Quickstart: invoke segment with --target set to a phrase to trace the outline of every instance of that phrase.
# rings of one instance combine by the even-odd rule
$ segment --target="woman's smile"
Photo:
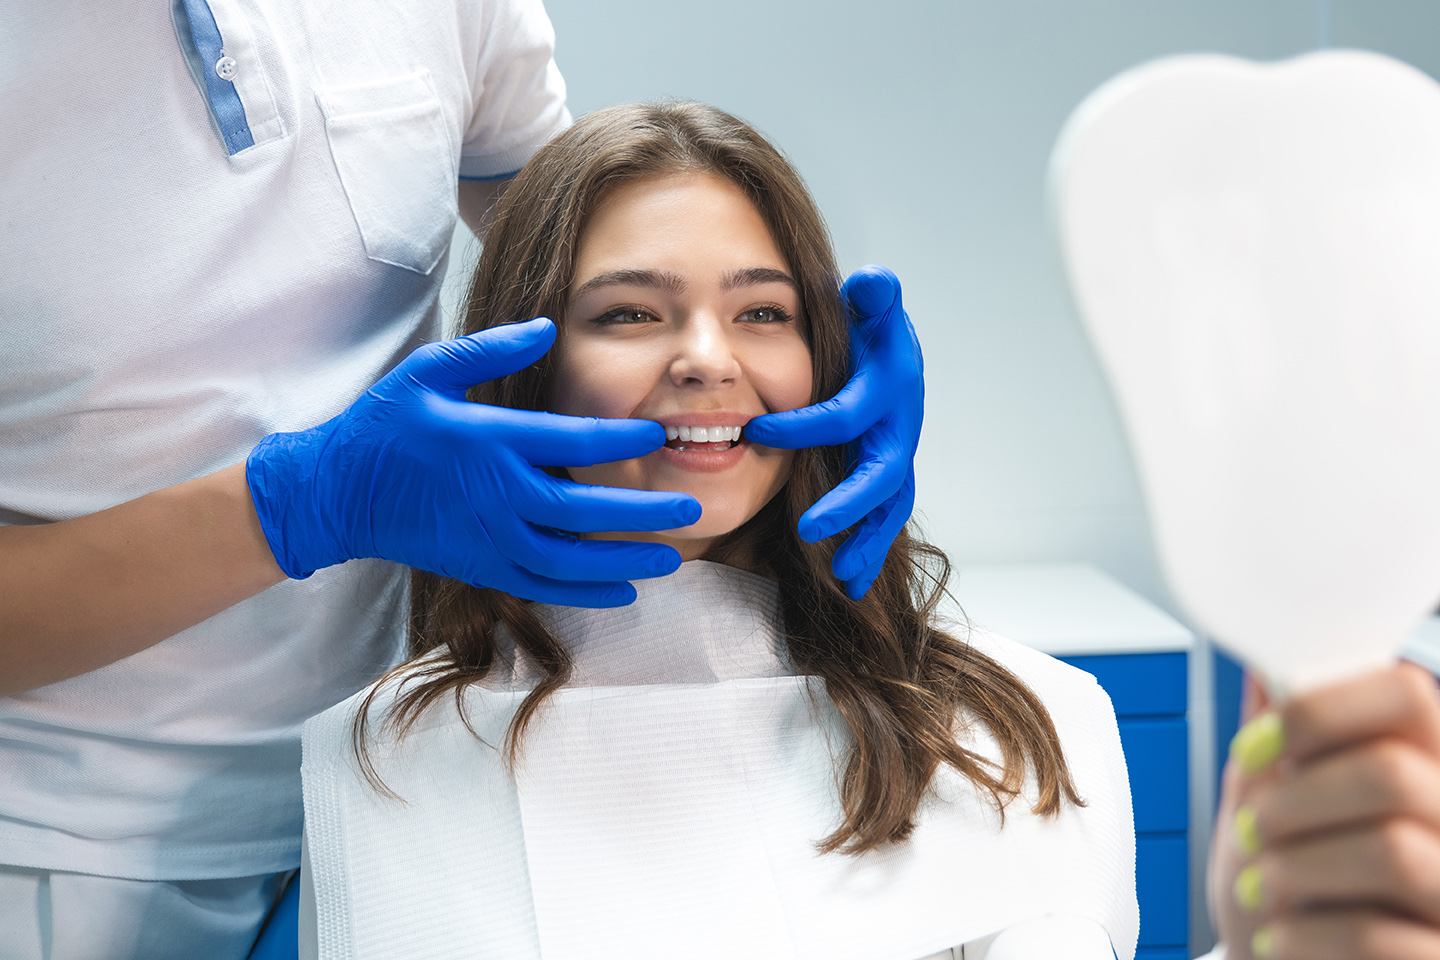
[[[568,308],[562,324],[551,409],[556,413],[596,417],[650,419],[666,427],[666,446],[642,458],[569,470],[572,478],[583,483],[689,493],[703,505],[701,521],[687,528],[650,535],[623,534],[624,539],[655,539],[675,546],[686,560],[702,556],[714,538],[730,532],[750,519],[786,484],[794,453],[753,444],[744,437],[744,426],[754,417],[810,403],[812,364],[796,282],[755,206],[735,184],[711,173],[653,177],[616,186],[601,201],[581,234]]]
[[[743,426],[750,419],[749,415],[725,412],[698,414],[679,414],[654,418],[666,429],[667,443],[653,454],[675,469],[709,473],[725,471],[741,464],[752,446],[743,438]]]

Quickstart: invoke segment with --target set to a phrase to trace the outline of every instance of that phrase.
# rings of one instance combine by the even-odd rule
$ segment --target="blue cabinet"
[[[1187,654],[1182,651],[1081,655],[1058,654],[1061,659],[1093,675],[1111,698],[1117,717],[1166,716],[1185,716],[1187,700]]]
[[[1189,937],[1189,731],[1187,721],[1187,655],[1184,651],[1067,656],[1062,659],[1096,676],[1114,703],[1131,786],[1137,841],[1137,889],[1141,918],[1139,943],[1142,950],[1176,948],[1183,956]],[[1167,956],[1142,952],[1139,956]]]
[[[1189,824],[1188,726],[1184,714],[1176,717],[1119,718],[1119,729],[1131,783],[1131,791],[1137,835],[1160,832],[1185,833]]]

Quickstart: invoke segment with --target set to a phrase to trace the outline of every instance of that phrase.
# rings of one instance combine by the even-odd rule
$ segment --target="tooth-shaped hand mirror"
[[[1411,67],[1371,53],[1324,52],[1270,65],[1216,56],[1179,57],[1143,66],[1106,84],[1075,110],[1052,159],[1051,199],[1076,302],[1117,400],[1137,463],[1163,568],[1176,598],[1199,627],[1241,656],[1278,690],[1298,689],[1388,662],[1440,596],[1440,85]]]

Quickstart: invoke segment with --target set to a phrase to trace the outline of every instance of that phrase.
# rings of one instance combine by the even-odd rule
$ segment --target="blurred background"
[[[828,220],[843,271],[874,261],[896,270],[927,357],[926,433],[917,465],[919,516],[928,533],[957,563],[962,604],[965,565],[1014,561],[1081,561],[1093,564],[1173,613],[1155,565],[1137,484],[1110,398],[1069,301],[1046,215],[1045,178],[1049,153],[1065,117],[1091,90],[1120,71],[1157,57],[1181,52],[1220,52],[1262,60],[1283,58],[1327,45],[1382,50],[1433,74],[1440,70],[1440,3],[1424,0],[900,0],[885,4],[847,0],[545,0],[557,34],[557,57],[575,115],[620,102],[669,96],[706,100],[753,123],[788,154],[806,179]],[[475,253],[475,241],[461,227],[445,302],[454,305]]]

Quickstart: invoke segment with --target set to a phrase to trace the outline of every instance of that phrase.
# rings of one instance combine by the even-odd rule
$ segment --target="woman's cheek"
[[[644,359],[632,345],[603,342],[581,333],[572,332],[555,348],[561,351],[553,378],[551,411],[563,415],[605,418],[628,418],[648,393],[647,383],[653,384],[654,378],[641,369]]]
[[[807,353],[804,358],[804,366],[790,365],[788,369],[766,371],[764,375],[753,377],[758,395],[769,412],[781,412],[809,405],[813,382]]]

